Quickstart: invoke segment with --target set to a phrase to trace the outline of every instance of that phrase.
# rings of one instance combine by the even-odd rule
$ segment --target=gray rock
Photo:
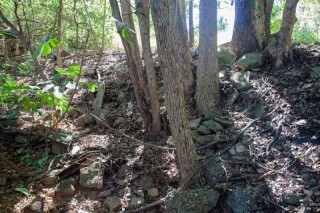
[[[232,120],[228,120],[220,117],[215,117],[217,118],[212,119],[222,125],[223,127],[227,128],[233,126],[234,122]]]
[[[165,201],[165,205],[169,213],[183,213],[203,213],[208,212],[214,208],[216,206],[220,196],[220,194],[218,191],[211,189],[195,189],[191,190],[177,193],[172,193],[168,196],[167,197]]]
[[[150,198],[154,198],[159,196],[159,192],[157,188],[150,188],[152,189],[148,189],[147,193],[148,191],[148,195]]]
[[[264,116],[266,112],[266,110],[265,110],[267,106],[264,100],[260,100],[255,107],[254,116],[254,118],[260,118]]]
[[[28,205],[24,208],[23,213],[43,213],[44,211],[44,203],[42,199],[37,198],[34,200]]]
[[[237,188],[228,195],[227,198],[226,202],[229,208],[232,209],[232,212],[237,213],[241,213],[250,212],[254,211],[254,207],[257,207],[258,199],[258,197],[256,193],[248,189],[244,188]]]
[[[204,125],[210,129],[210,130],[214,132],[219,132],[217,131],[223,130],[223,127],[218,123],[212,120],[208,120],[208,121],[203,122],[203,126]]]
[[[212,133],[210,129],[204,125],[200,125],[197,130],[199,132],[206,135],[210,135]]]
[[[108,197],[112,194],[112,190],[108,189],[110,190],[107,190],[103,191],[98,194],[98,198],[104,198]]]
[[[193,130],[197,129],[199,127],[201,120],[201,118],[195,118],[197,119],[193,119],[189,121],[189,127]]]
[[[0,174],[0,186],[5,186],[7,182],[7,178],[4,174]]]
[[[143,198],[144,198],[144,194],[143,190],[138,190],[134,191],[134,193],[135,194]]]
[[[284,195],[284,202],[290,205],[299,205],[300,203],[301,196],[299,194],[295,193],[288,193]]]
[[[124,187],[124,188],[118,191],[117,195],[121,198],[123,198],[130,193],[130,191],[129,187]]]
[[[105,118],[109,111],[107,109],[101,108],[100,109],[96,109],[91,113],[96,116],[97,118],[94,118],[96,120],[96,122],[99,122],[99,119],[101,120],[104,120],[105,117]],[[99,118],[98,120],[97,118]]]
[[[236,72],[232,74],[231,79],[235,82],[236,86],[236,89],[239,90],[245,90],[250,88],[251,87],[250,80],[250,72],[246,72],[242,71],[243,72]]]
[[[247,53],[239,59],[237,61],[235,64],[236,66],[245,71],[246,70],[248,70],[258,68],[262,66],[263,62],[262,57],[263,59],[262,53]]]
[[[192,130],[194,131],[191,131],[191,135],[193,140],[196,140],[201,136],[203,135],[196,130]]]
[[[139,196],[133,196],[130,201],[130,204],[136,206],[138,206],[144,203],[145,202],[144,198],[143,198]]]
[[[88,124],[91,124],[95,122],[95,118],[89,113],[86,113],[84,114],[78,118],[76,120],[76,126],[79,127],[83,127]]]
[[[167,140],[166,144],[167,142],[167,145],[175,146],[175,143],[172,136],[170,136]]]
[[[80,179],[79,183],[84,187],[91,188],[101,189],[103,188],[103,184],[104,170],[98,161],[88,166],[80,169]]]
[[[97,94],[93,104],[93,109],[96,110],[97,110],[102,108],[103,102],[105,91],[105,84],[103,83],[99,83],[97,91]]]
[[[229,95],[228,96],[226,105],[229,106],[231,106],[236,100],[239,96],[239,93],[235,88],[232,93]]]
[[[216,117],[222,116],[222,112],[217,110],[211,110],[207,112],[206,112],[203,117],[203,119],[204,121],[209,120],[211,120]]]
[[[214,134],[212,135],[206,135],[198,137],[196,141],[201,145],[205,145],[209,143],[214,141],[216,139],[216,135]]]
[[[56,191],[56,195],[60,197],[72,196],[76,194],[76,191],[74,186],[75,182],[75,179],[71,177],[71,178],[66,179],[61,181],[61,182],[57,184],[55,191]]]
[[[141,179],[136,180],[136,184],[138,189],[146,190],[150,188],[152,188],[153,184],[153,181],[151,177],[146,175],[143,175],[141,178]]]
[[[122,203],[120,198],[116,196],[110,196],[112,197],[108,197],[104,202],[104,204],[108,209],[108,210],[112,211],[116,211],[120,209],[122,207]]]
[[[117,174],[117,175],[119,178],[123,178],[128,175],[132,173],[132,168],[129,166],[125,164],[121,166]]]
[[[236,56],[229,48],[221,47],[223,46],[218,46],[217,51],[218,60],[219,68],[222,69],[226,67],[226,65],[228,65],[233,64],[236,60]]]
[[[316,78],[316,77],[320,77],[320,67],[313,67],[311,73],[311,77]]]
[[[207,182],[213,182],[218,184],[219,183],[223,182],[225,179],[225,168],[230,168],[229,164],[227,162],[218,160],[215,160],[210,163],[206,165],[205,170],[205,178]]]
[[[229,150],[229,153],[233,154],[231,155],[241,154],[247,151],[246,147],[242,144],[240,143],[238,143]]]

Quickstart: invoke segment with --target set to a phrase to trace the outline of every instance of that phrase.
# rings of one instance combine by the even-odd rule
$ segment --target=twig
[[[150,146],[156,148],[166,150],[176,150],[176,148],[172,148],[160,146],[149,143],[143,141],[132,137],[106,124],[99,118],[93,114],[91,113],[89,114],[92,116],[100,122],[101,124],[109,129],[110,129],[118,134],[127,138],[132,141],[142,145]]]
[[[270,148],[278,139],[280,135],[282,129],[283,121],[284,123],[284,118],[282,118],[277,127],[276,132],[274,137],[268,144],[266,148],[265,155],[263,156],[268,156],[270,152]]]

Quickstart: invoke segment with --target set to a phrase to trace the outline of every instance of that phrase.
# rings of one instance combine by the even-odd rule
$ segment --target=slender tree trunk
[[[62,18],[63,4],[63,0],[59,0],[58,12],[57,19],[57,27],[58,31],[57,38],[61,45],[62,39]],[[61,46],[57,47],[56,51],[57,65],[58,67],[62,68],[62,60],[60,52],[60,47]]]
[[[104,13],[102,27],[102,42],[100,50],[100,51],[101,56],[104,50],[105,40],[105,28],[106,12],[107,9],[106,4],[107,0],[104,0]]]
[[[269,45],[268,48],[272,63],[273,63],[275,68],[279,68],[283,66],[287,61],[290,46],[291,42],[291,38],[293,30],[294,25],[296,21],[297,20],[295,15],[296,11],[297,3],[298,5],[299,0],[286,0],[285,7],[283,12],[282,23],[280,30],[276,34],[272,35],[269,41]]]
[[[187,117],[185,106],[184,91],[182,81],[182,76],[183,68],[179,62],[179,46],[176,38],[178,31],[174,29],[177,25],[178,19],[176,12],[178,9],[178,1],[168,0],[152,0],[151,3],[152,16],[155,28],[158,49],[161,66],[161,70],[164,78],[166,104],[168,115],[171,132],[176,145],[177,150],[176,152],[181,173],[182,182],[186,180],[195,170],[196,166],[196,154],[194,145],[191,137],[190,130],[188,126]]]
[[[178,31],[175,33],[176,37],[177,42],[178,40],[179,60],[180,66],[183,70],[182,69],[182,73],[184,88],[184,92],[186,96],[189,95],[193,88],[194,82],[193,73],[192,75],[191,66],[191,52],[189,47],[188,38],[188,33],[186,21],[185,4],[185,0],[178,0],[177,2],[175,1],[177,5],[176,10],[176,15],[178,20],[177,25],[172,29]]]
[[[136,45],[131,44],[122,37],[122,27],[118,21],[122,22],[122,20],[117,0],[109,0],[111,6],[112,12],[112,16],[117,20],[116,25],[118,33],[121,37],[122,42],[127,56],[128,64],[134,89],[137,102],[142,118],[144,122],[144,127],[149,131],[151,127],[152,121],[152,116],[149,110],[149,106],[146,99],[143,89],[143,85],[144,86],[141,82],[143,78],[142,71],[141,59],[140,54],[137,54],[136,49]],[[130,20],[124,20],[130,27],[130,23],[125,21],[132,21],[132,15]],[[126,12],[128,11],[124,11],[126,15],[130,14]],[[129,10],[131,5],[126,5],[129,6]]]
[[[140,32],[142,46],[143,52],[144,61],[148,83],[148,88],[150,97],[150,101],[152,117],[152,128],[151,133],[160,133],[161,129],[160,106],[158,97],[157,84],[152,54],[150,43],[150,32],[149,9],[149,0],[136,0],[136,8],[138,17]]]
[[[197,108],[199,112],[204,113],[214,106],[218,104],[220,100],[219,73],[218,63],[217,56],[217,0],[200,0],[200,8],[199,35],[200,33],[199,42],[199,49],[198,47],[199,54],[197,74],[196,102]]]
[[[193,0],[189,0],[189,39],[190,47],[193,48],[194,42],[194,29],[193,14],[193,9],[194,3],[193,5]]]

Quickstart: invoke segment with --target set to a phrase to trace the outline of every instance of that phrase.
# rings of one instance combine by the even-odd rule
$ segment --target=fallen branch
[[[166,150],[176,150],[176,148],[172,148],[160,146],[149,143],[143,141],[132,137],[106,124],[99,118],[95,115],[92,113],[89,114],[94,117],[96,119],[104,126],[113,131],[119,135],[120,135],[127,138],[132,141],[139,144],[153,147],[154,148]]]

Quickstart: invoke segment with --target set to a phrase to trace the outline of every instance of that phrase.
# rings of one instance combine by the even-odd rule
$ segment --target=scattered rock
[[[144,194],[143,190],[138,190],[134,191],[134,193],[135,194],[143,198],[144,198]]]
[[[7,178],[4,174],[0,174],[0,186],[5,186],[7,182]]]
[[[239,59],[238,58],[237,62],[234,64],[238,67],[243,70],[243,71],[252,69],[259,68],[261,67],[263,63],[262,58],[262,53],[247,53]]]
[[[121,198],[124,198],[127,194],[128,196],[128,194],[130,191],[129,187],[126,187],[122,188],[122,189],[118,191],[117,195]]]
[[[136,180],[136,184],[138,189],[146,190],[153,187],[153,181],[151,177],[146,175],[143,175],[141,178],[141,179]]]
[[[300,199],[302,198],[301,195],[300,195],[297,193],[288,193],[284,195],[284,202],[290,205],[299,205],[300,203]]]
[[[209,143],[214,141],[216,139],[216,135],[214,134],[212,135],[206,135],[198,137],[196,141],[201,145],[205,145]]]
[[[204,134],[199,133],[197,130],[193,130],[192,132],[191,130],[191,135],[193,139],[193,140],[197,141],[199,137],[200,137]]]
[[[311,73],[311,77],[316,78],[316,77],[320,77],[320,67],[313,67]]]
[[[59,172],[59,170],[53,170],[51,171],[40,181],[44,184],[48,186],[52,186],[53,185],[57,182],[58,178],[57,175]]]
[[[221,130],[223,130],[223,127],[218,123],[212,120],[208,120],[208,121],[203,122],[203,126],[204,125],[212,131],[216,133]]]
[[[28,205],[24,208],[23,213],[43,213],[44,211],[43,212],[44,207],[44,203],[42,199],[37,198],[34,200]]]
[[[264,116],[266,112],[266,104],[264,100],[260,100],[256,105],[255,107],[254,116],[255,120],[257,118],[260,118]]]
[[[79,180],[80,185],[85,186],[83,187],[91,188],[102,189],[103,187],[103,183],[104,171],[99,162],[95,162],[88,166],[80,169],[80,182]]]
[[[93,104],[93,108],[94,110],[98,110],[102,108],[104,95],[105,93],[105,84],[103,83],[99,83],[97,91],[97,94]]]
[[[241,154],[247,151],[246,147],[242,144],[240,143],[238,143],[229,150],[229,153],[233,154],[231,155]]]
[[[108,209],[108,210],[112,211],[116,211],[120,209],[122,207],[122,203],[120,198],[116,196],[110,196],[112,197],[108,197],[104,202],[104,204]]]
[[[74,186],[75,182],[75,179],[72,177],[65,180],[62,180],[61,182],[57,184],[56,189],[56,195],[60,197],[72,196],[76,194],[76,191]]]
[[[227,128],[233,126],[234,122],[232,120],[228,120],[220,117],[215,117],[217,118],[212,119],[222,125],[223,127]]]
[[[133,173],[132,172],[132,168],[129,166],[125,164],[121,166],[117,174],[117,175],[119,178],[123,178],[129,174]]]
[[[193,130],[197,129],[199,127],[201,120],[201,118],[197,118],[195,119],[191,119],[193,120],[189,121],[189,127]]]
[[[104,120],[104,119],[108,113],[109,111],[107,109],[101,108],[100,109],[96,109],[91,113],[97,117],[96,119],[95,117],[96,122],[100,122],[100,120]],[[100,119],[97,119],[98,118]]]
[[[217,110],[211,110],[207,112],[206,112],[203,117],[204,122],[205,121],[208,120],[212,120],[213,118],[222,116],[222,112]]]
[[[103,191],[98,194],[98,198],[104,198],[108,197],[112,194],[112,190],[110,189]]]
[[[196,130],[199,132],[203,134],[208,135],[212,134],[211,130],[207,127],[204,125],[200,125],[198,129]]]
[[[159,192],[157,188],[150,188],[152,189],[148,189],[147,193],[148,191],[148,195],[150,198],[154,198],[159,196]]]
[[[191,190],[177,193],[172,193],[166,198],[165,203],[168,212],[174,212],[195,213],[201,213],[208,212],[214,208],[216,206],[220,196],[220,194],[218,191],[211,189],[195,189]]]
[[[230,65],[234,63],[236,60],[236,56],[229,48],[221,47],[223,46],[218,46],[217,50],[217,54],[218,60],[219,68],[222,69],[226,67],[226,65]]]
[[[229,170],[230,166],[226,161],[215,160],[210,163],[206,165],[205,170],[205,178],[207,182],[213,182],[217,184],[222,183],[225,179],[225,169]]]
[[[60,154],[65,153],[67,152],[69,147],[69,143],[67,143],[55,141],[55,142],[52,143],[51,151],[52,153],[57,155]]]
[[[143,198],[139,196],[133,196],[130,201],[130,204],[136,206],[138,206],[144,203],[145,202],[144,198]]]
[[[175,146],[175,143],[172,136],[170,136],[167,140],[166,144],[167,142],[167,145]]]
[[[235,89],[233,91],[228,97],[226,105],[229,106],[231,106],[236,100],[239,96],[239,92]]]
[[[79,127],[83,127],[88,124],[91,124],[95,122],[95,118],[89,113],[86,113],[84,114],[78,118],[76,120],[76,126]]]
[[[232,209],[232,212],[237,213],[241,213],[250,212],[254,211],[254,207],[257,207],[258,199],[258,197],[255,192],[245,188],[237,188],[228,195],[227,198],[226,202],[229,208]]]
[[[231,79],[235,82],[236,86],[235,84],[237,90],[246,90],[250,88],[251,87],[250,80],[250,72],[246,72],[242,71],[244,72],[236,72],[232,74]]]

